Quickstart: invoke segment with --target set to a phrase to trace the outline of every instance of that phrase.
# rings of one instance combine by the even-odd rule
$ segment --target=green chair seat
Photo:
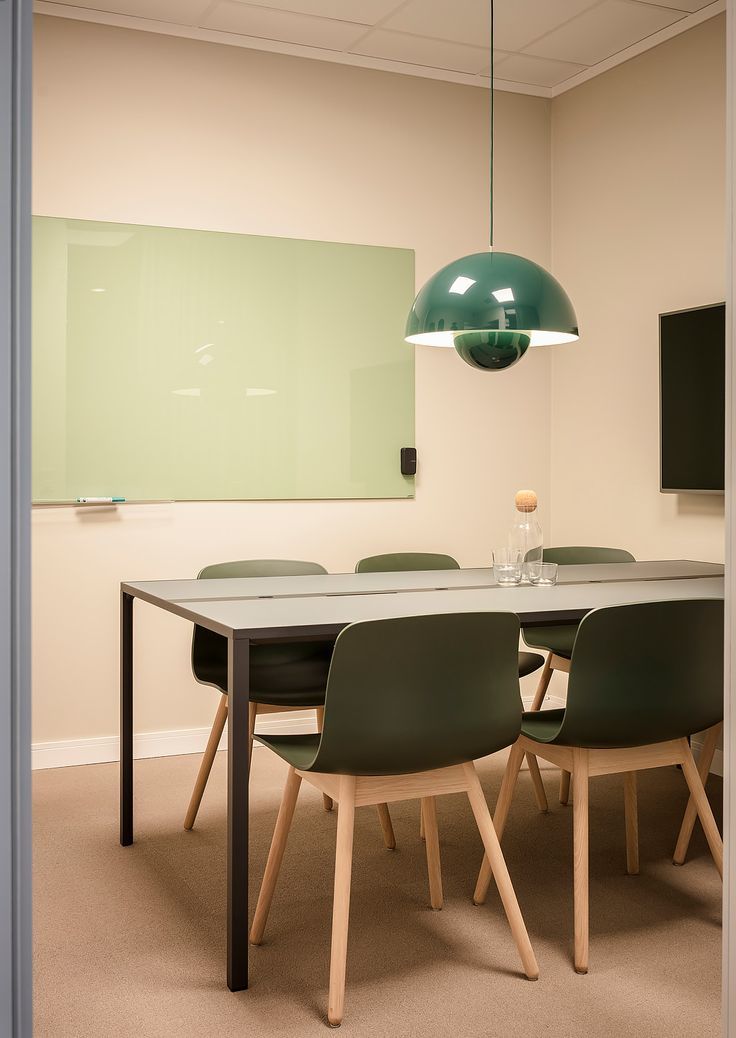
[[[522,652],[518,652],[518,671],[519,677],[524,677],[534,672],[544,665],[544,657],[536,653]]]
[[[559,733],[564,718],[565,710],[561,709],[543,710],[524,713],[522,723],[522,734],[539,742],[552,742]]]
[[[320,734],[308,734],[277,736],[268,736],[257,734],[256,739],[269,748],[289,764],[299,770],[309,770],[316,756],[320,741]]]
[[[573,647],[577,631],[577,624],[534,628],[524,631],[524,640],[529,646],[552,652],[557,655],[568,659],[572,657]]]

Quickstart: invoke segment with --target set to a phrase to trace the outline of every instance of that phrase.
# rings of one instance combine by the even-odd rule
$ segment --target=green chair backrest
[[[326,574],[327,570],[319,564],[307,561],[291,560],[240,560],[205,566],[198,574],[198,579],[212,579],[246,577],[292,576]],[[223,636],[195,624],[193,634],[191,656],[192,668],[196,679],[206,681],[205,675],[211,673],[211,664],[226,665],[227,657],[227,641]],[[303,648],[299,654],[304,655]]]
[[[459,569],[459,563],[449,555],[438,553],[405,552],[382,554],[365,558],[356,563],[355,573],[372,572],[390,572],[413,571]]]
[[[215,564],[204,567],[198,574],[198,579],[206,579],[250,577],[293,576],[326,574],[327,570],[319,564],[313,562],[296,560],[257,560],[244,560]]]
[[[724,607],[722,601],[693,599],[614,606],[591,611],[580,623],[573,651],[564,719],[556,743],[597,748],[644,745],[685,737],[713,726],[723,719],[723,697]]]
[[[323,733],[311,771],[359,775],[403,774],[441,768],[483,757],[513,743],[519,735],[522,711],[518,674],[519,619],[515,614],[483,612],[415,616],[358,622],[346,627],[338,636],[328,677]]]
[[[568,547],[543,547],[543,561],[562,565],[587,565],[632,562],[636,561],[631,553],[623,549],[602,547],[572,546]]]

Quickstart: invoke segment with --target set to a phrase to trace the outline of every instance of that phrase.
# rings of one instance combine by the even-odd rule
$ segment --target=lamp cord
[[[489,250],[493,250],[494,228],[493,197],[493,173],[494,151],[494,0],[490,0],[490,150],[489,183],[490,202],[489,213]]]

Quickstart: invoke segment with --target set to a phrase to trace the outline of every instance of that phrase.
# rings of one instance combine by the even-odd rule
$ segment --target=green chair
[[[354,819],[356,806],[420,798],[424,809],[431,907],[442,907],[442,885],[434,797],[446,793],[467,793],[527,977],[536,979],[539,971],[473,762],[514,743],[520,731],[521,713],[517,660],[519,621],[510,613],[466,613],[407,617],[360,622],[345,628],[337,638],[329,674],[322,734],[286,737],[255,736],[287,762],[289,771],[250,934],[251,944],[261,944],[302,778],[339,803],[337,830],[328,1020],[338,1026],[343,1016]]]
[[[573,774],[574,908],[575,969],[582,974],[588,970],[588,787],[590,776],[625,773],[627,872],[638,873],[637,770],[680,764],[717,868],[722,876],[722,841],[687,739],[693,734],[716,726],[723,718],[723,603],[715,600],[679,600],[608,607],[592,611],[581,621],[573,648],[566,709],[524,713],[521,736],[511,751],[493,820],[500,840],[504,829],[520,765],[525,753],[541,757]],[[473,899],[479,904],[486,898],[491,871],[484,859]]]
[[[381,554],[362,559],[355,566],[356,573],[369,572],[388,572],[441,570],[460,569],[459,563],[449,555],[438,553],[405,552]],[[544,665],[544,657],[536,653],[518,652],[518,672],[520,679],[534,672]],[[530,767],[530,774],[538,807],[543,811],[547,810],[546,796],[539,769],[534,760],[534,768]],[[424,813],[420,818],[420,836],[424,839]]]
[[[578,625],[534,627],[524,631],[524,639],[529,646],[547,651],[547,656],[531,707],[532,711],[541,710],[554,670],[569,673],[570,660]],[[560,566],[571,565],[593,565],[635,562],[634,556],[624,549],[601,547],[574,546],[570,547],[544,548],[543,557],[545,562],[556,563]],[[542,788],[541,810],[547,810],[546,798],[537,762],[533,757],[529,757],[527,763],[537,788]],[[560,803],[567,805],[569,798],[570,774],[563,771],[560,778]]]
[[[250,657],[249,754],[251,749],[256,717],[266,713],[301,710],[316,710],[318,727],[321,723],[324,695],[334,640],[306,641],[287,643],[253,643]],[[187,812],[184,827],[188,830],[193,827],[228,714],[227,683],[227,639],[195,624],[192,645],[192,668],[197,681],[217,688],[222,694]],[[198,579],[314,575],[328,572],[320,565],[312,562],[288,560],[244,560],[207,566],[199,572]],[[325,809],[331,809],[331,801],[325,797]]]
[[[356,564],[355,573],[398,572],[460,569],[459,563],[451,556],[439,553],[406,552],[381,554],[362,559]],[[538,670],[544,663],[544,658],[537,653],[522,652],[518,653],[519,677],[524,677]]]

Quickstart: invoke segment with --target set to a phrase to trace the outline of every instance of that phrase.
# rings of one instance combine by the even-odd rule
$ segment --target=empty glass
[[[501,586],[512,586],[520,584],[522,575],[522,554],[520,549],[512,548],[502,548],[493,551],[493,568],[495,581]]]
[[[530,568],[530,582],[536,586],[551,586],[556,585],[558,573],[558,563],[534,563],[533,568]]]

